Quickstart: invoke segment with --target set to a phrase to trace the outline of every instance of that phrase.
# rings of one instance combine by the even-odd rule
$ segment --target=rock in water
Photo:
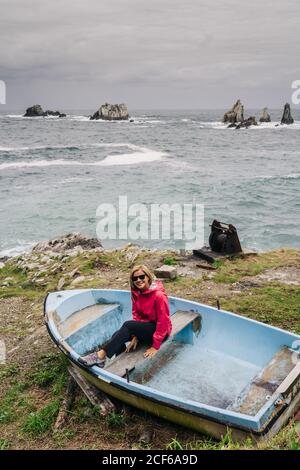
[[[44,117],[49,116],[66,117],[66,114],[62,113],[58,112],[60,111],[56,111],[46,110],[45,113],[40,105],[35,105],[33,106],[28,108],[25,113],[24,116],[25,117]]]
[[[292,124],[294,123],[294,119],[292,118],[291,113],[290,104],[288,103],[286,103],[284,107],[283,116],[282,114],[281,124]]]
[[[240,123],[236,126],[236,129],[244,128],[248,128],[252,125],[258,126],[255,116],[251,116],[247,118],[242,122]]]
[[[266,107],[264,108],[263,108],[260,119],[259,118],[259,122],[271,122],[271,118],[269,113],[268,112],[268,108]]]
[[[34,105],[34,106],[27,108],[25,113],[24,116],[25,117],[37,117],[44,116],[44,112],[41,106],[39,105]]]
[[[223,122],[226,123],[234,123],[243,122],[244,120],[244,107],[239,99],[237,101],[232,108],[232,109],[225,113],[223,118]]]
[[[100,106],[99,110],[94,113],[90,118],[92,120],[97,120],[101,119],[106,120],[128,120],[129,116],[128,110],[126,105],[124,104],[117,104],[113,105],[106,103],[105,104]]]

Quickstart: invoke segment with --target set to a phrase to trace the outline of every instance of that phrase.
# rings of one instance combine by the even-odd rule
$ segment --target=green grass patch
[[[0,401],[0,425],[14,421],[18,416],[18,408],[24,396],[22,393],[27,387],[27,383],[17,382],[11,386]]]
[[[110,427],[117,428],[123,427],[125,424],[125,417],[124,413],[122,413],[110,412],[106,418],[107,423]]]
[[[0,379],[1,381],[7,378],[15,375],[19,373],[20,367],[18,364],[9,364],[11,365],[0,366]]]
[[[284,266],[299,266],[300,260],[300,253],[296,250],[290,250],[276,250],[271,252],[259,254],[255,256],[222,261],[217,267],[218,271],[213,278],[215,282],[224,283],[233,283],[245,276],[255,276],[268,269],[277,268]]]
[[[163,264],[173,266],[171,265],[176,265],[178,262],[175,258],[171,257],[168,257],[163,259]]]
[[[27,378],[32,382],[30,383],[37,385],[41,387],[46,387],[52,384],[52,390],[53,394],[57,396],[61,393],[65,386],[67,377],[67,373],[68,361],[65,355],[61,354],[48,354],[42,356],[31,371],[27,374]]]
[[[294,331],[296,333],[300,333],[299,313],[300,297],[300,289],[295,286],[272,286],[253,289],[251,291],[243,292],[238,296],[220,301],[223,309],[232,311],[257,320],[266,323],[285,329]]]
[[[10,447],[10,443],[7,439],[1,438],[0,439],[0,450],[8,450]]]
[[[39,411],[30,413],[26,418],[23,424],[22,429],[23,433],[27,434],[32,437],[40,436],[44,434],[51,428],[54,423],[58,413],[60,405],[60,401],[61,400],[57,399],[47,405]]]

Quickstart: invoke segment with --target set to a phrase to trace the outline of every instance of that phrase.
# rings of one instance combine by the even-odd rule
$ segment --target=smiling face
[[[141,270],[138,270],[134,272],[132,276],[133,283],[136,288],[141,291],[145,291],[145,290],[149,289],[150,285],[149,279],[147,275]],[[142,280],[139,276],[143,277],[143,279]]]

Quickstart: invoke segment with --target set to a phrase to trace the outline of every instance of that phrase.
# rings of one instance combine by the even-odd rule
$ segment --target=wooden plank
[[[138,345],[136,350],[129,353],[124,352],[111,361],[105,368],[107,371],[119,376],[124,377],[126,374],[126,368],[130,372],[139,364],[146,360],[143,355],[145,351],[150,347],[143,344]],[[199,313],[191,311],[177,311],[171,316],[172,326],[172,332],[169,339],[173,337],[181,331],[187,326],[192,323],[195,330],[200,326],[200,318]]]
[[[111,412],[115,411],[115,406],[107,396],[101,391],[85,379],[73,366],[69,366],[68,370],[70,374],[84,393],[91,403],[95,406],[99,406],[100,410],[100,415],[105,416]]]
[[[287,394],[300,378],[300,362],[298,361],[297,363],[290,373],[276,390],[276,393],[279,393],[283,395]]]

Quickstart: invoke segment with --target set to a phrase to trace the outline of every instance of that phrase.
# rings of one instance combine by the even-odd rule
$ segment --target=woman
[[[153,275],[149,269],[143,265],[138,265],[133,268],[130,275],[130,280],[132,304],[132,312],[133,320],[126,321],[118,331],[114,333],[110,341],[99,351],[80,358],[81,362],[88,366],[97,365],[104,368],[106,357],[110,358],[115,354],[119,354],[124,351],[128,352],[136,349],[138,342],[148,343],[152,346],[146,350],[143,357],[151,357],[155,355],[159,349],[163,341],[170,335],[172,327],[168,302],[168,299],[161,281],[155,280]],[[129,342],[126,348],[126,342]]]

